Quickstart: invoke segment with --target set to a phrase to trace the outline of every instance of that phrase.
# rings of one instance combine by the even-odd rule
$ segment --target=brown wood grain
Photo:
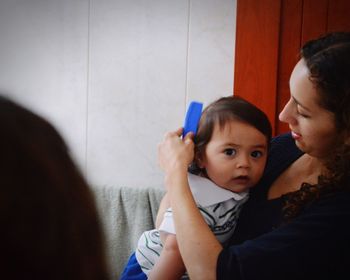
[[[277,106],[275,120],[274,122],[276,134],[280,134],[289,130],[288,125],[279,121],[278,115],[282,110],[284,106],[290,98],[289,81],[292,70],[299,59],[299,53],[301,42],[302,17],[303,1],[301,0],[286,0],[282,2],[281,16],[280,43],[278,64],[277,89],[276,100]]]
[[[276,91],[276,82],[278,59],[278,41],[280,13],[280,0],[263,0],[259,1],[251,0],[245,0],[237,2],[237,20],[236,43],[235,73],[234,86],[234,94],[241,96],[250,101],[266,112],[272,122],[276,114],[276,99],[275,95]]]
[[[350,1],[348,0],[329,0],[328,15],[328,21],[327,30],[328,32],[333,31],[350,31]]]

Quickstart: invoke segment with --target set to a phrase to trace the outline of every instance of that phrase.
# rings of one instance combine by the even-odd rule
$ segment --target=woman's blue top
[[[345,279],[343,275],[348,275],[350,261],[350,191],[343,191],[324,196],[318,200],[306,206],[296,219],[288,223],[284,222],[283,215],[284,197],[268,200],[267,196],[269,188],[276,178],[297,159],[302,155],[289,133],[273,139],[269,156],[268,164],[263,177],[258,185],[251,189],[251,196],[241,212],[235,233],[231,240],[231,244],[220,253],[217,264],[217,279],[233,279],[237,280],[264,279],[275,280],[302,279]]]

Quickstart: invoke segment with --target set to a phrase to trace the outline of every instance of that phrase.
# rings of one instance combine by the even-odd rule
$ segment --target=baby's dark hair
[[[240,97],[236,96],[230,96],[226,97],[222,97],[208,105],[203,112],[199,124],[197,133],[194,138],[195,148],[195,159],[189,168],[189,172],[196,174],[201,174],[202,170],[198,166],[196,162],[197,157],[204,153],[206,146],[211,140],[215,125],[218,124],[220,128],[223,128],[227,122],[234,120],[240,121],[252,126],[266,136],[267,145],[269,145],[272,135],[272,129],[268,118],[264,112],[251,103]]]

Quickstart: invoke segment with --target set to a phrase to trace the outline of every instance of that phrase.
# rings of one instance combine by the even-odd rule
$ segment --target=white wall
[[[91,183],[98,185],[114,185],[135,187],[162,186],[162,174],[156,163],[156,149],[165,132],[181,126],[188,101],[197,100],[207,103],[219,97],[232,94],[233,84],[234,45],[236,17],[236,0],[37,0],[0,0],[0,92],[9,96],[50,120],[65,138],[75,159]]]

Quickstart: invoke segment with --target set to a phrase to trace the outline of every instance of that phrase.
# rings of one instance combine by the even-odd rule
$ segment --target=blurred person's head
[[[0,222],[1,226],[0,237],[0,278],[5,279],[107,279],[107,271],[104,250],[103,237],[93,196],[86,182],[71,158],[64,142],[57,131],[47,121],[26,109],[5,98],[0,97]]]

